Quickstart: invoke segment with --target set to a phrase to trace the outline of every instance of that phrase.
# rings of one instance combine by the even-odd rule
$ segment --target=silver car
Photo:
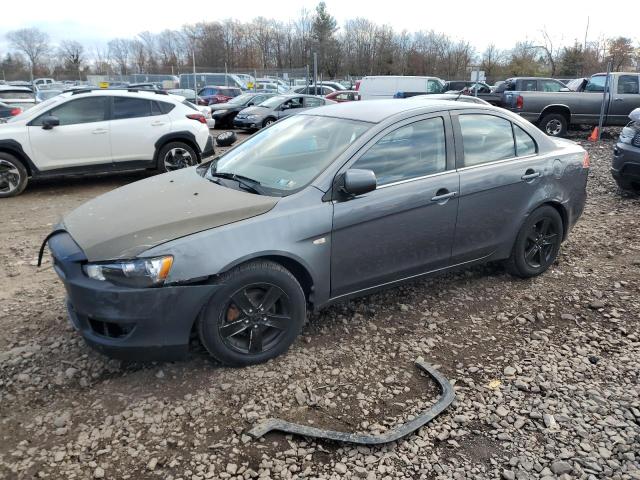
[[[66,287],[70,320],[90,345],[112,356],[147,360],[180,356],[187,352],[191,332],[196,330],[203,345],[217,360],[234,366],[263,362],[286,351],[302,329],[308,311],[422,276],[501,259],[511,274],[525,278],[541,274],[553,264],[563,241],[584,210],[589,162],[585,150],[571,141],[550,138],[519,116],[495,107],[447,101],[414,101],[382,100],[344,103],[309,110],[277,122],[208,163],[139,181],[100,196],[68,214],[47,239],[55,268]]]

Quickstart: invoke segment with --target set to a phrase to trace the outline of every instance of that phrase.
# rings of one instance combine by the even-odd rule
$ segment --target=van
[[[198,90],[208,85],[224,86],[229,87],[236,87],[246,91],[247,87],[243,80],[234,74],[216,73],[197,73],[196,75],[195,84],[196,88],[194,88],[194,74],[180,74],[179,88],[184,89],[191,89]]]
[[[360,94],[361,100],[382,99],[387,99],[392,98],[399,92],[403,92],[405,97],[423,94],[438,93],[442,93],[444,85],[444,81],[436,77],[410,76],[366,76],[361,81],[358,89]]]

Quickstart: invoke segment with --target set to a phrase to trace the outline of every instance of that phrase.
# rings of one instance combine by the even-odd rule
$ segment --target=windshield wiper
[[[209,175],[210,177],[214,177],[234,180],[240,185],[244,187],[245,189],[257,194],[262,194],[259,188],[262,184],[258,181],[245,176],[227,172],[210,172]]]

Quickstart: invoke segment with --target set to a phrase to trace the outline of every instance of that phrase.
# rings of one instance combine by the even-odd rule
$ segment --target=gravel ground
[[[66,322],[63,288],[48,263],[41,269],[35,267],[38,246],[59,216],[92,197],[145,176],[140,174],[35,183],[22,196],[2,201],[3,220],[0,224],[0,355],[0,478],[112,478],[190,480],[218,478],[515,479],[640,479],[640,341],[638,327],[640,307],[640,231],[638,227],[639,198],[618,193],[608,172],[613,140],[588,145],[592,162],[587,209],[562,249],[557,263],[543,276],[526,281],[513,279],[497,265],[475,268],[414,283],[329,308],[314,316],[288,354],[263,365],[237,370],[214,365],[195,340],[187,361],[161,364],[127,364],[105,358],[89,349]],[[438,393],[434,384],[412,365],[417,356],[437,365],[453,381],[458,396],[453,405],[434,421],[403,441],[377,448],[359,448],[272,433],[258,442],[245,435],[253,423],[274,416],[307,424],[361,432],[382,432],[432,404]]]

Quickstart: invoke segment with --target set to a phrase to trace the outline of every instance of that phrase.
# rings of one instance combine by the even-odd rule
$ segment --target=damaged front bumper
[[[217,287],[211,285],[171,286],[152,288],[134,288],[118,286],[108,282],[88,278],[81,269],[87,259],[82,250],[68,233],[63,231],[52,236],[48,241],[53,258],[53,267],[64,284],[67,294],[67,307],[70,320],[74,327],[91,347],[111,357],[135,361],[170,360],[184,357],[187,353],[191,328],[201,309]]]

